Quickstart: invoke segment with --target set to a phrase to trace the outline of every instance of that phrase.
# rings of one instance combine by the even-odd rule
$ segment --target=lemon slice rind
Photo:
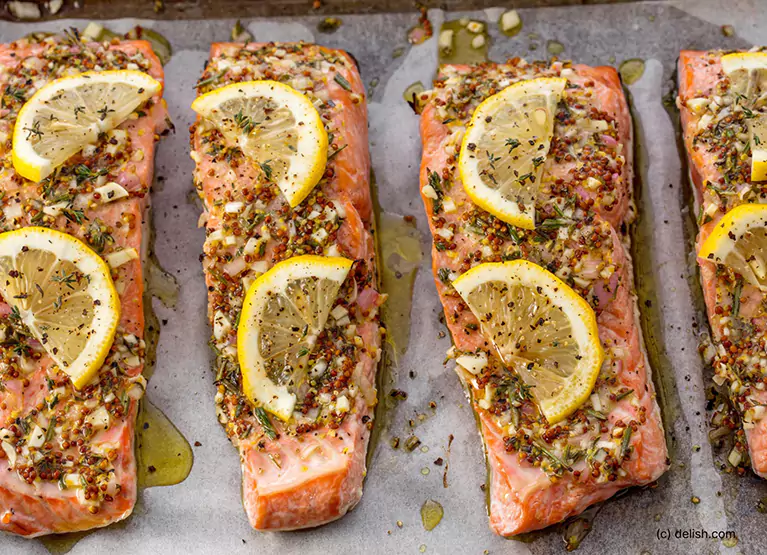
[[[327,162],[328,136],[318,112],[308,97],[290,86],[275,81],[261,80],[235,83],[214,90],[196,98],[191,107],[197,113],[219,129],[229,142],[240,147],[245,154],[264,169],[265,165],[273,164],[273,159],[286,161],[286,169],[274,180],[291,207],[296,207],[307,197],[323,176]],[[262,117],[258,104],[265,101],[274,107],[288,109],[295,123],[286,131],[275,128],[275,122]],[[296,144],[280,144],[288,138]]]
[[[501,263],[486,263],[476,266],[453,281],[453,286],[480,322],[482,335],[492,343],[504,364],[516,370],[528,386],[532,385],[531,392],[540,410],[551,425],[570,415],[588,399],[598,376],[604,356],[594,312],[587,302],[557,277],[536,264],[522,260]],[[558,353],[560,348],[568,348],[578,355],[563,359],[557,358],[556,372],[567,373],[564,364],[571,364],[571,371],[564,377],[546,370],[547,361],[536,357],[532,351]],[[492,306],[480,309],[471,295],[481,288],[495,283],[500,284],[503,292]],[[570,329],[569,335],[563,340],[559,339],[550,345],[529,338],[542,338],[533,328],[538,327],[542,334],[548,318],[560,331]],[[528,306],[515,305],[504,295],[516,287],[522,294],[513,300],[528,302]],[[528,352],[526,346],[520,347],[523,333],[528,334],[527,339],[535,344]],[[514,310],[528,311],[516,317],[519,327],[515,328],[512,317]],[[563,344],[573,339],[576,349]],[[533,322],[527,319],[533,313]]]
[[[745,281],[763,291],[767,291],[767,205],[759,204],[742,204],[729,211],[715,226],[698,251],[698,258],[730,267],[734,271],[742,276]]]
[[[514,83],[500,92],[484,100],[475,110],[462,140],[458,165],[462,183],[468,195],[475,204],[506,222],[527,229],[535,229],[535,197],[539,186],[543,163],[548,153],[552,137],[557,105],[566,85],[566,78],[544,77]],[[498,184],[498,176],[505,172],[506,180]],[[503,111],[514,110],[504,121]],[[492,142],[493,152],[482,146]],[[495,187],[489,186],[488,181],[493,182]],[[517,201],[508,197],[516,195]]]
[[[731,85],[734,91],[745,96],[746,99],[751,100],[767,91],[767,52],[739,52],[721,56],[721,63],[723,71],[732,81]],[[748,130],[751,157],[751,181],[767,181],[767,113],[761,110],[753,110],[746,121]]]
[[[720,59],[721,66],[725,74],[729,75],[739,70],[760,70],[767,69],[767,52],[738,52],[724,55]]]
[[[77,238],[55,230],[39,227],[27,227],[0,234],[0,293],[8,304],[19,313],[21,320],[60,368],[69,375],[74,386],[79,389],[88,383],[99,370],[110,350],[120,318],[120,300],[112,281],[109,268],[103,259]],[[91,319],[84,328],[77,325],[77,319],[87,317],[80,313],[81,307],[91,312]],[[55,262],[44,267],[29,266],[36,256],[42,256],[48,263]],[[73,264],[81,278],[70,273],[66,276],[62,264]],[[67,351],[82,340],[84,344],[74,357]],[[29,271],[39,272],[38,276],[28,276]],[[78,302],[78,297],[85,296],[85,302]]]
[[[133,70],[115,70],[111,71],[90,71],[57,79],[43,86],[21,107],[14,126],[12,158],[14,168],[19,175],[35,182],[40,182],[68,159],[87,145],[96,142],[100,134],[115,128],[125,121],[136,108],[162,90],[162,84],[144,72]],[[101,95],[88,95],[95,91],[100,91]]]
[[[261,349],[261,335],[269,323],[267,313],[267,301],[272,297],[284,295],[291,283],[304,279],[323,280],[327,288],[324,303],[313,322],[296,321],[296,342],[290,346],[295,350],[305,348],[308,355],[316,337],[324,328],[338,292],[354,262],[345,258],[304,255],[282,261],[257,278],[249,288],[244,301],[239,323],[237,338],[238,356],[243,378],[243,391],[252,402],[285,421],[290,419],[296,403],[296,396],[286,384],[276,384],[267,374],[265,356]],[[290,298],[287,303],[296,302]]]

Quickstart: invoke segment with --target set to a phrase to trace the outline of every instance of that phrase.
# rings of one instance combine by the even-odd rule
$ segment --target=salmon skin
[[[301,204],[292,210],[267,173],[225,142],[218,131],[201,118],[191,128],[191,154],[196,163],[195,185],[205,207],[202,218],[207,232],[203,262],[209,293],[208,314],[213,327],[212,345],[216,354],[216,411],[229,439],[239,450],[243,474],[242,499],[251,525],[258,530],[288,530],[318,526],[341,517],[361,500],[366,454],[376,399],[375,378],[381,339],[378,308],[383,299],[376,290],[375,252],[372,234],[373,216],[369,182],[370,168],[364,86],[351,57],[344,52],[304,43],[236,44],[213,44],[210,59],[197,88],[200,94],[234,82],[268,79],[286,83],[307,96],[314,103],[329,134],[328,161],[323,178]],[[356,261],[337,300],[348,312],[348,322],[329,324],[319,342],[334,338],[337,353],[324,362],[328,365],[300,396],[293,415],[287,424],[252,405],[243,393],[236,349],[236,325],[248,285],[276,262],[301,254],[343,256]],[[243,244],[256,245],[244,254]]]
[[[81,390],[75,390],[69,379],[22,326],[15,325],[8,303],[0,302],[0,441],[0,530],[28,537],[84,530],[105,526],[132,514],[137,491],[134,431],[138,402],[144,391],[144,331],[142,258],[138,258],[111,270],[121,302],[121,318],[110,353],[96,377]],[[32,225],[54,228],[80,238],[102,257],[124,248],[141,252],[144,223],[153,176],[154,144],[169,123],[161,94],[150,100],[119,127],[65,162],[53,175],[38,184],[25,180],[14,172],[11,157],[13,126],[20,107],[41,87],[55,78],[90,70],[139,69],[162,81],[162,66],[145,40],[84,44],[74,37],[53,36],[41,39],[26,39],[0,46],[0,146],[1,230],[6,231]],[[119,183],[129,195],[110,202],[95,190],[109,182]]]
[[[664,433],[639,326],[627,232],[634,215],[632,196],[632,129],[628,107],[615,69],[556,62],[549,65],[529,64],[517,58],[504,64],[446,65],[440,68],[432,90],[422,95],[421,131],[423,150],[420,178],[422,195],[434,241],[432,252],[435,281],[454,344],[449,357],[485,352],[490,363],[476,375],[456,365],[457,372],[467,388],[479,420],[489,468],[489,525],[498,535],[509,536],[543,528],[572,516],[628,487],[649,484],[661,476],[669,464]],[[532,261],[554,273],[592,305],[606,358],[590,399],[571,416],[552,426],[541,416],[520,378],[502,366],[493,349],[479,334],[479,323],[451,285],[451,281],[479,263],[520,259]],[[567,85],[556,114],[554,134],[542,175],[536,207],[537,221],[534,232],[508,225],[472,203],[462,186],[457,166],[460,143],[473,111],[481,101],[519,80],[541,77],[566,77]]]
[[[696,253],[719,221],[729,210],[743,203],[767,203],[767,186],[763,183],[751,183],[751,159],[747,137],[747,111],[732,109],[737,103],[721,65],[722,51],[681,51],[678,63],[678,92],[677,105],[680,111],[683,135],[698,214],[699,229],[696,244]],[[754,473],[767,478],[767,420],[764,416],[767,399],[764,352],[767,324],[764,305],[765,295],[757,288],[741,281],[732,271],[711,261],[699,258],[700,277],[712,336],[709,354],[714,370],[714,382],[727,390],[731,404],[742,424],[735,435],[734,453],[729,460],[736,466],[750,458]]]

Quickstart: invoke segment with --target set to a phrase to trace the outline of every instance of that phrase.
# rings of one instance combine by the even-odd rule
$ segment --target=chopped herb
[[[495,166],[495,162],[500,161],[500,156],[496,156],[491,153],[490,151],[486,151],[486,153],[489,163],[490,167],[494,170],[496,169]]]
[[[593,409],[588,408],[584,411],[591,416],[601,421],[606,421],[607,417],[601,412]]]
[[[625,428],[624,433],[622,440],[621,446],[620,457],[621,459],[625,458],[628,452],[632,433],[632,428],[630,425]]]
[[[79,209],[66,208],[62,209],[63,215],[69,220],[78,224],[82,224],[85,219],[85,216],[83,211]]]
[[[106,175],[109,171],[107,169],[103,168],[99,170],[93,170],[84,164],[78,164],[74,169],[75,174],[78,178],[87,180],[90,179],[94,179],[100,176]]]
[[[737,279],[733,292],[732,309],[732,313],[733,317],[737,317],[739,314],[741,299],[740,301],[742,291],[743,283],[743,279]]]
[[[515,149],[521,145],[520,141],[516,139],[512,138],[508,138],[505,143],[508,148],[509,146],[509,153],[510,153]]]
[[[74,46],[78,46],[81,45],[81,39],[78,28],[73,27],[64,30],[63,33],[69,43]]]
[[[349,145],[345,144],[343,145],[328,156],[328,161],[332,159],[338,154],[346,148]]]
[[[115,110],[108,107],[108,106],[104,106],[98,110],[96,111],[99,115],[101,121],[104,121],[107,117],[109,113],[115,112]]]
[[[245,134],[249,134],[255,126],[255,124],[250,116],[243,115],[242,109],[234,116],[234,120],[240,130],[241,129]]]
[[[571,470],[568,465],[550,451],[544,446],[537,441],[533,441],[534,446],[541,451],[542,454],[546,457],[552,462],[557,465],[562,469]]]
[[[548,230],[557,229],[569,225],[570,222],[559,219],[552,218],[548,218],[542,222],[539,226],[540,229]]]
[[[222,77],[228,71],[225,69],[216,74],[201,81],[196,84],[194,88],[199,88],[212,83],[216,81]]]
[[[57,423],[57,419],[56,416],[53,416],[50,421],[47,428],[45,438],[45,443],[49,443],[53,438],[55,431],[55,427]]]
[[[23,127],[23,131],[27,132],[26,140],[31,140],[33,137],[37,139],[41,139],[44,133],[39,129],[40,125],[40,120],[33,121],[32,127]]]
[[[532,173],[528,173],[519,177],[518,181],[521,185],[525,183],[525,181],[529,180],[534,183],[535,179]]]
[[[71,285],[79,280],[75,277],[74,272],[65,275],[64,269],[60,269],[58,272],[51,276],[51,281],[67,285],[71,289],[75,288]]]
[[[114,244],[114,239],[112,236],[107,230],[106,226],[100,220],[96,220],[89,225],[87,232],[87,237],[89,242],[99,253],[103,251],[108,244]]]
[[[334,79],[341,87],[347,91],[351,92],[352,90],[350,83],[340,74],[336,73],[334,77]]]
[[[437,199],[433,199],[432,208],[434,214],[438,214],[442,209],[442,203],[444,196],[444,191],[441,184],[441,179],[438,173],[427,168],[428,179],[428,183],[433,189],[437,195]]]
[[[23,102],[25,99],[24,91],[21,89],[14,88],[9,85],[7,85],[3,94],[2,105],[3,108],[9,107],[6,101],[6,96],[13,101]]]
[[[616,397],[616,401],[619,401],[627,397],[633,393],[635,391],[632,389],[630,389],[626,391],[617,396]]]
[[[276,439],[276,432],[269,418],[267,411],[262,407],[258,407],[253,411],[256,417],[262,427],[265,434],[271,439]]]
[[[266,161],[258,164],[264,173],[267,180],[271,181],[273,169],[272,168],[269,164],[272,160],[268,160]]]

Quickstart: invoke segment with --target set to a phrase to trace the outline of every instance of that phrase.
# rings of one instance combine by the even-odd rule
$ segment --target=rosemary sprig
[[[336,73],[334,77],[334,79],[341,87],[347,91],[351,92],[352,90],[350,83],[340,74]]]
[[[591,416],[601,421],[606,421],[608,417],[601,412],[590,408],[588,408],[584,411]]]
[[[225,69],[216,74],[203,80],[196,83],[195,88],[199,88],[212,83],[216,81],[222,77],[228,71]]]
[[[630,389],[622,393],[616,397],[616,401],[619,401],[627,397],[633,393],[635,391],[632,389]]]
[[[736,318],[739,314],[740,306],[741,302],[740,299],[742,291],[743,283],[743,279],[737,279],[733,292],[732,311],[732,315]]]
[[[261,407],[257,407],[254,412],[256,417],[263,429],[265,434],[271,439],[276,439],[276,432],[273,426],[265,409]]]
[[[625,428],[624,433],[622,440],[621,446],[620,457],[621,461],[625,457],[628,451],[631,437],[633,430],[630,425]]]
[[[57,423],[57,419],[54,415],[50,421],[47,428],[45,438],[45,443],[49,443],[53,438],[55,431],[55,427]]]
[[[561,468],[569,471],[571,468],[555,455],[540,443],[536,441],[532,442],[538,450],[539,449],[544,456],[557,465]]]

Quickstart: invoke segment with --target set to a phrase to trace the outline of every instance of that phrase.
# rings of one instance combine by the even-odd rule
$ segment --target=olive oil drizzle
[[[450,49],[439,45],[438,60],[440,64],[476,64],[487,62],[490,43],[490,37],[487,31],[487,23],[481,22],[483,27],[481,33],[474,33],[469,30],[467,22],[459,19],[444,22],[440,29],[440,38],[446,32],[452,32],[452,39]],[[482,37],[482,45],[476,48],[472,43],[478,37]]]
[[[139,492],[145,488],[178,484],[187,478],[193,465],[193,452],[187,440],[169,419],[149,401],[145,399],[140,402],[136,422],[136,439],[135,450],[137,465],[137,477]],[[155,232],[153,223],[147,231],[147,250],[151,253],[144,266],[145,286],[143,301],[145,324],[144,339],[146,344],[143,374],[148,380],[154,372],[160,325],[151,302],[156,297],[168,308],[174,308],[178,297],[178,285],[175,279],[161,267],[154,252]],[[65,555],[82,539],[96,530],[91,530],[51,535],[40,538],[42,545],[53,555]],[[139,506],[142,499],[139,495],[134,512]],[[122,526],[125,521],[109,525]]]
[[[367,463],[369,465],[383,431],[388,428],[388,410],[396,404],[396,400],[386,393],[390,390],[395,382],[393,371],[398,365],[399,357],[405,354],[409,345],[410,324],[413,289],[417,272],[423,256],[420,244],[420,235],[414,225],[406,222],[403,216],[387,213],[382,210],[378,198],[375,174],[371,171],[371,190],[373,203],[374,221],[373,233],[376,244],[378,279],[378,290],[383,294],[388,294],[388,298],[381,308],[381,318],[386,334],[382,348],[382,354],[376,377],[376,384],[379,400],[376,406],[374,425],[368,446]]]

